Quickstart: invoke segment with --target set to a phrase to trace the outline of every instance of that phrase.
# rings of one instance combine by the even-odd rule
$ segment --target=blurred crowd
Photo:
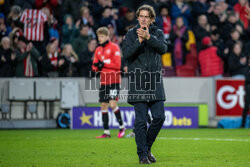
[[[0,38],[1,42],[0,51],[0,77],[92,77],[95,75],[91,70],[92,61],[95,49],[99,45],[96,36],[96,31],[99,27],[104,26],[108,27],[110,34],[110,40],[120,46],[122,45],[123,38],[128,30],[137,24],[137,20],[135,14],[136,9],[143,4],[148,4],[154,7],[157,15],[155,23],[163,31],[165,38],[168,43],[168,53],[162,55],[162,59],[163,67],[166,71],[165,76],[182,76],[180,71],[191,71],[193,76],[207,76],[216,77],[231,76],[235,78],[244,78],[248,64],[250,64],[250,35],[249,20],[245,17],[246,13],[245,8],[250,5],[248,0],[139,0],[135,1],[131,0],[0,0]],[[122,71],[127,72],[126,61],[122,59]]]

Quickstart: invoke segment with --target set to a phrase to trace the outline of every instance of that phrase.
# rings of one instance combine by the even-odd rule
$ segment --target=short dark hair
[[[149,12],[149,17],[154,20],[156,16],[155,12],[152,6],[148,5],[143,5],[137,9],[136,14],[136,15],[138,19],[141,10],[145,10]]]

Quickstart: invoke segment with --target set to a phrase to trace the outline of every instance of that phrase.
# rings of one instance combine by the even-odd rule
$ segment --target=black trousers
[[[150,150],[165,120],[164,104],[163,101],[155,101],[153,102],[139,102],[132,104],[134,105],[135,113],[135,138],[137,146],[137,153],[140,159],[147,157],[148,150]],[[148,109],[152,110],[151,111],[151,114],[153,119],[148,129],[147,126],[147,117]]]
[[[241,127],[244,127],[246,122],[246,119],[250,105],[250,83],[245,83],[245,94],[246,92],[245,98],[245,102],[244,109],[242,113],[242,123]]]

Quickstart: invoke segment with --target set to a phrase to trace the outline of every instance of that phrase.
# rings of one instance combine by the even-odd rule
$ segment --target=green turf
[[[103,130],[0,130],[0,167],[37,167],[41,166],[48,167],[86,167],[90,166],[103,167],[111,166],[116,167],[122,166],[127,167],[134,167],[139,166],[136,151],[136,147],[134,138],[127,138],[119,139],[116,137],[118,130],[111,130],[112,139],[95,139],[95,136],[101,134]],[[219,129],[203,129],[181,130],[167,129],[160,132],[159,137],[153,146],[152,151],[157,159],[157,163],[149,166],[162,167],[250,167],[250,129],[244,129],[227,130]],[[234,139],[237,141],[196,140],[196,141],[189,138],[200,138],[205,139],[209,138],[218,139]],[[176,140],[173,138],[180,138],[181,136],[185,140]]]

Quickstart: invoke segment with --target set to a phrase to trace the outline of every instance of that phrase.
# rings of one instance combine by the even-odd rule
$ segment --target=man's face
[[[200,25],[206,25],[207,23],[207,17],[205,15],[201,15],[198,19],[199,26]]]
[[[10,40],[8,38],[4,38],[2,41],[2,46],[4,50],[6,50],[10,48]]]
[[[149,12],[146,10],[141,10],[139,13],[138,20],[140,27],[146,27],[147,26],[148,28],[153,21],[152,18],[150,18]]]
[[[129,12],[128,14],[127,12],[125,16],[127,20],[132,21],[133,20],[135,16],[134,17],[134,12]]]
[[[95,40],[91,40],[88,45],[89,51],[94,52],[95,49],[97,45],[97,41]]]
[[[215,6],[215,7],[213,11],[214,14],[216,15],[220,15],[221,14],[221,10],[222,10],[220,6],[219,5]]]
[[[18,48],[21,49],[25,49],[27,45],[26,44],[24,41],[19,40],[18,43]]]
[[[97,34],[99,43],[102,44],[109,40],[109,36],[107,36],[103,34]]]
[[[81,35],[83,36],[87,36],[88,34],[88,32],[89,28],[87,27],[83,27],[80,32]]]

